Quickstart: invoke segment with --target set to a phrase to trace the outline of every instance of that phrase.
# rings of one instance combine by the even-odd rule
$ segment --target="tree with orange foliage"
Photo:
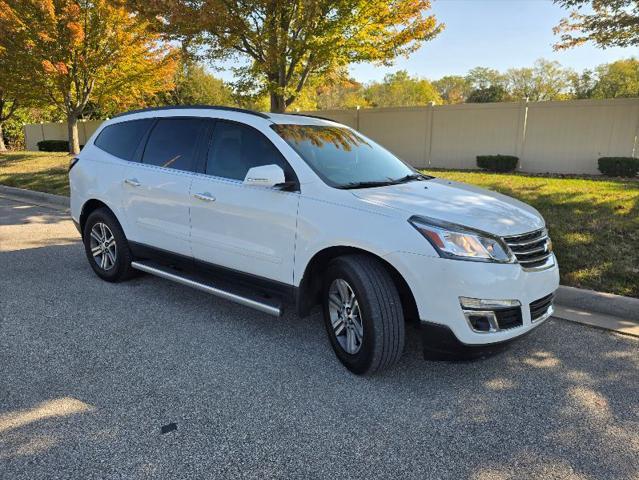
[[[116,106],[120,108],[142,103],[151,94],[171,87],[174,65],[173,51],[159,41],[158,36],[149,32],[147,23],[133,14],[118,2],[105,0],[0,0],[0,55],[4,55],[11,65],[13,77],[24,79],[25,84],[16,89],[24,95],[31,95],[39,103],[54,104],[67,117],[70,154],[79,153],[78,120],[89,100],[99,105]]]
[[[352,63],[369,62],[388,64],[398,56],[413,52],[424,42],[435,37],[443,28],[429,12],[431,5],[429,0],[198,0],[127,0],[130,5],[155,24],[156,29],[172,38],[193,40],[208,48],[212,58],[239,57],[249,62],[234,71],[240,78],[239,85],[248,90],[255,89],[270,96],[270,107],[272,112],[282,112],[294,102],[311,78],[318,78]]]

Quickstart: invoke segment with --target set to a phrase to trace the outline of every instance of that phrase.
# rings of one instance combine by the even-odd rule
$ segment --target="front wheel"
[[[328,267],[323,290],[323,308],[325,325],[333,348],[338,358],[348,369],[357,374],[369,374],[388,367],[398,361],[403,351],[405,332],[403,312],[399,293],[389,273],[379,261],[362,253],[335,258]]]

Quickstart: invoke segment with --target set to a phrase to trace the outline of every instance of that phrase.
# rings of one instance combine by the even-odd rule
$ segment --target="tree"
[[[211,58],[241,57],[249,60],[249,64],[235,69],[242,90],[256,90],[269,93],[271,112],[282,112],[294,102],[309,80],[352,63],[363,62],[377,62],[389,65],[396,56],[414,52],[422,42],[434,38],[443,28],[432,15],[425,14],[430,8],[430,0],[395,0],[391,2],[383,0],[222,0],[129,0],[130,4],[146,17],[154,21],[157,29],[174,39],[200,40],[207,48]]]
[[[561,40],[555,45],[555,49],[567,49],[591,41],[603,48],[616,46],[625,47],[639,45],[639,0],[555,0],[561,7],[574,9],[568,18],[563,18],[553,30],[555,34],[560,34]],[[588,13],[583,13],[584,9]]]
[[[495,87],[499,86],[504,87],[506,82],[505,76],[497,70],[484,67],[475,67],[468,72],[465,78],[472,90],[483,90],[495,86]]]
[[[24,129],[24,124],[44,122],[52,119],[46,110],[42,110],[35,108],[18,106],[10,118],[3,123],[2,127],[4,138],[7,143],[7,146],[13,149],[23,149],[25,144]]]
[[[570,84],[569,72],[563,68],[559,62],[541,59],[537,60],[532,68],[517,68],[509,69],[506,74],[507,83],[509,94],[516,99],[523,99],[527,98],[531,101],[541,101],[565,99],[567,90]]]
[[[466,101],[468,103],[486,103],[501,102],[509,100],[509,96],[507,91],[502,85],[492,85],[484,88],[478,88],[472,91]]]
[[[0,88],[0,153],[7,150],[5,143],[4,136],[4,126],[5,122],[11,119],[14,115],[19,105],[15,98],[8,97],[5,93],[5,91]]]
[[[441,98],[432,84],[427,80],[410,77],[406,71],[402,70],[392,74],[387,74],[382,82],[373,82],[365,89],[365,97],[372,106],[379,107],[412,106],[426,105],[431,102],[441,103]]]
[[[168,87],[175,63],[169,50],[158,43],[159,38],[149,33],[146,23],[113,1],[103,0],[0,0],[0,48],[13,59],[14,68],[26,78],[32,91],[41,95],[40,102],[49,102],[57,107],[67,118],[70,153],[77,153],[79,149],[77,121],[91,98],[98,105],[121,108],[143,101],[146,96]]]
[[[13,118],[17,111],[20,104],[18,97],[25,93],[24,89],[26,84],[25,80],[17,75],[13,58],[9,56],[7,50],[0,45],[0,151],[6,151],[4,128],[6,122]]]
[[[335,109],[350,109],[369,106],[368,100],[364,97],[364,87],[361,83],[344,75],[329,83],[323,81],[320,86],[316,88],[317,94],[317,108],[322,110]]]
[[[609,98],[632,97],[639,97],[639,60],[632,58],[631,59],[621,60],[599,66],[597,70],[598,79],[592,91],[592,98]]]
[[[188,60],[183,60],[179,64],[174,77],[174,87],[170,90],[166,92],[161,92],[158,99],[161,104],[184,105],[219,105],[230,106],[235,105],[233,98],[231,89],[227,86],[223,80],[217,78],[205,70],[201,64]]]
[[[432,82],[433,86],[436,88],[444,103],[451,104],[463,103],[467,98],[471,91],[470,83],[465,77],[454,75],[449,75]]]
[[[586,69],[580,74],[574,72],[569,72],[569,80],[571,85],[570,89],[572,97],[576,99],[587,99],[592,98],[594,89],[597,82],[597,78],[593,71]]]

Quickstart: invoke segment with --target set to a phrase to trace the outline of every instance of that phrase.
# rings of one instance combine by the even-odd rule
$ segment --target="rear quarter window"
[[[105,127],[95,140],[94,144],[99,148],[107,152],[124,160],[133,161],[137,148],[153,122],[153,119],[142,119],[140,120],[134,120],[113,124]]]

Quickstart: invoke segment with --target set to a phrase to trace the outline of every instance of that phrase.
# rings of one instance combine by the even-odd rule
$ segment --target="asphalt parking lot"
[[[405,353],[399,366],[371,378],[354,377],[339,364],[331,350],[318,314],[303,320],[290,313],[278,319],[151,276],[142,276],[124,284],[108,284],[98,279],[88,266],[75,227],[61,211],[0,198],[0,477],[8,479],[71,478],[419,478],[484,479],[526,478],[623,479],[639,478],[639,339],[552,319],[499,356],[468,363],[425,362],[421,357],[415,329],[411,327]]]

